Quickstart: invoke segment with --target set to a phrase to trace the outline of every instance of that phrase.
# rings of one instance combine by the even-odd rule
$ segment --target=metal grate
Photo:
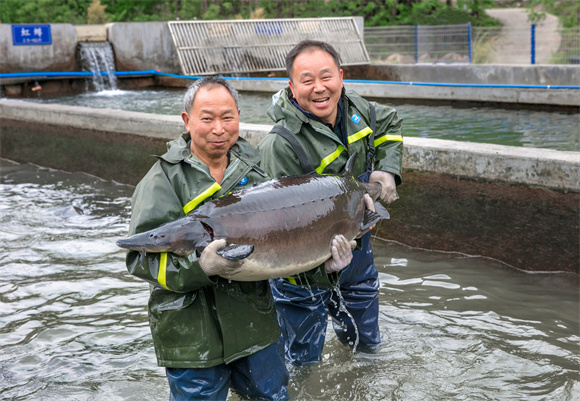
[[[333,45],[340,55],[342,65],[363,65],[371,63],[362,38],[353,18],[322,18],[314,19],[232,20],[208,21],[168,21],[170,31],[178,53],[183,75],[203,75],[260,72],[285,70],[284,56],[300,41],[306,39],[313,39],[325,41]]]
[[[371,58],[374,63],[400,64],[427,63],[468,63],[470,59],[470,29],[468,24],[460,24],[456,25],[424,26],[403,26],[375,27],[365,28],[365,42]]]

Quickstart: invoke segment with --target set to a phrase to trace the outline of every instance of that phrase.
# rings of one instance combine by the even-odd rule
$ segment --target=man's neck
[[[225,172],[229,164],[230,156],[230,151],[226,152],[228,153],[218,158],[206,157],[201,156],[194,151],[194,149],[191,149],[193,154],[208,167],[211,176],[215,179],[218,184],[221,184]]]

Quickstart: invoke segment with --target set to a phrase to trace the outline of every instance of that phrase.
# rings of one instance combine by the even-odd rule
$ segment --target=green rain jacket
[[[309,118],[300,110],[291,103],[292,93],[289,86],[274,95],[268,114],[275,123],[283,126],[291,132],[302,146],[318,174],[337,174],[343,171],[349,157],[357,151],[352,173],[356,176],[363,174],[366,170],[366,160],[369,138],[372,131],[370,127],[370,104],[354,91],[342,89],[343,116],[349,147],[345,147],[331,128],[319,121]],[[403,140],[401,131],[402,121],[394,108],[373,103],[376,111],[376,121],[374,143],[376,149],[374,169],[394,173],[397,186],[401,182]],[[261,155],[261,166],[271,177],[276,178],[284,176],[304,174],[302,167],[291,144],[279,134],[270,133],[260,142],[258,149]],[[333,286],[334,280],[326,284],[312,276],[316,272],[319,278],[324,277],[322,266],[304,274],[287,278],[290,282],[299,284],[306,282],[314,285]]]
[[[179,368],[202,368],[230,362],[257,352],[276,341],[281,336],[268,281],[246,282],[229,281],[218,276],[207,277],[199,265],[197,251],[183,257],[170,253],[141,253],[129,250],[126,261],[129,273],[153,284],[148,306],[150,324],[156,355],[159,366]],[[179,138],[167,144],[168,150],[150,170],[137,186],[132,199],[132,215],[129,230],[130,235],[150,230],[162,224],[184,216],[203,202],[269,179],[257,166],[260,154],[247,142],[240,137],[230,152],[230,161],[220,186],[211,176],[208,167],[191,153],[189,146],[190,134],[186,133]]]

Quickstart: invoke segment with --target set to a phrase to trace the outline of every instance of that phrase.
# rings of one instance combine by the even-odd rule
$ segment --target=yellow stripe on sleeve
[[[403,139],[402,135],[391,135],[387,134],[378,138],[376,138],[374,142],[374,146],[376,147],[383,143],[387,141],[403,141]]]
[[[168,290],[170,290],[169,289],[166,284],[166,279],[167,257],[167,252],[164,252],[160,254],[159,270],[157,280],[161,286]]]
[[[216,182],[203,192],[195,198],[186,204],[183,208],[183,210],[186,215],[196,208],[200,203],[220,190],[221,186]]]
[[[354,134],[349,136],[348,139],[349,144],[350,144],[359,140],[367,136],[372,132],[371,128],[367,126],[367,127],[360,131]]]

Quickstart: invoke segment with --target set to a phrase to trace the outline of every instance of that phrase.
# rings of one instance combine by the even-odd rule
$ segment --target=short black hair
[[[285,59],[286,71],[288,76],[291,80],[291,75],[293,72],[293,65],[296,58],[302,53],[307,51],[311,51],[319,49],[329,54],[333,59],[338,69],[340,70],[340,56],[333,46],[326,42],[314,40],[308,40],[308,39],[300,42],[292,49],[287,54]]]

